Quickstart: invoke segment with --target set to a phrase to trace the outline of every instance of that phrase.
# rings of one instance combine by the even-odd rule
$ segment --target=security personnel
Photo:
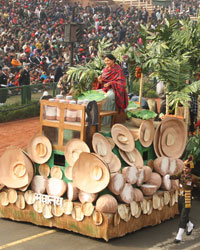
[[[29,69],[29,65],[30,64],[26,63],[23,70],[22,70],[21,74],[19,78],[19,85],[21,86],[26,85],[30,85],[30,76]]]
[[[27,62],[24,66],[24,68],[21,73],[19,79],[19,84],[20,86],[24,86],[21,91],[22,91],[22,97],[25,101],[25,103],[27,103],[31,101],[31,88],[27,86],[30,85],[30,80],[29,65]],[[28,87],[25,87],[26,86]]]
[[[194,227],[194,224],[189,220],[189,216],[191,205],[191,195],[194,184],[195,184],[200,187],[200,178],[195,175],[191,174],[191,169],[194,168],[193,160],[193,156],[191,156],[185,161],[184,162],[184,168],[182,172],[176,175],[171,175],[170,178],[171,180],[179,179],[179,189],[178,206],[180,217],[179,229],[175,241],[174,239],[174,243],[178,243],[181,242],[184,231],[186,230],[186,234],[189,235],[191,234]]]
[[[1,66],[0,67],[0,88],[4,88],[7,87],[8,75],[7,77],[8,68],[4,67],[3,70]]]
[[[7,82],[8,80],[8,69],[9,68],[5,67],[2,69],[1,65],[0,67],[0,90],[1,88],[0,95],[0,106],[5,104],[8,94]]]

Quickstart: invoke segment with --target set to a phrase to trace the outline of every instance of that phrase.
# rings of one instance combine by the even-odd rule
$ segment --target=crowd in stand
[[[65,73],[70,63],[70,45],[64,41],[64,24],[70,22],[72,18],[72,5],[66,0],[56,1],[58,0],[0,0],[0,87],[26,85],[40,83],[48,84],[50,82],[58,82],[60,77]],[[120,44],[126,43],[134,46],[143,43],[139,33],[139,27],[141,23],[149,23],[153,29],[168,15],[175,15],[180,17],[198,14],[198,1],[180,1],[176,0],[171,8],[161,8],[156,7],[150,15],[145,8],[136,9],[135,7],[130,7],[125,9],[122,5],[114,9],[110,8],[107,4],[103,5],[93,6],[87,5],[84,9],[79,2],[75,3],[75,9],[74,22],[84,22],[84,35],[81,43],[75,43],[73,64],[83,64],[87,62],[97,54],[97,45],[100,38],[112,39],[114,49]]]

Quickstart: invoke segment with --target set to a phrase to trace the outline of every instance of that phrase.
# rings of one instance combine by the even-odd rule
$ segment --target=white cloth
[[[162,95],[164,92],[164,90],[165,86],[163,81],[158,81],[157,85],[156,86],[156,91],[158,95]]]
[[[176,240],[180,240],[181,242],[183,235],[183,234],[185,230],[184,228],[179,228],[179,230],[176,237]]]
[[[194,224],[190,221],[187,223],[187,230],[189,234],[193,229],[194,228]]]

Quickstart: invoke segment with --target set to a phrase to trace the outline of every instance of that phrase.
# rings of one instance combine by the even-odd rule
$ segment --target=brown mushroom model
[[[66,192],[67,188],[67,183],[66,185],[65,181],[55,178],[49,178],[46,183],[46,190],[48,195],[53,196],[61,197]]]
[[[68,185],[67,192],[67,197],[69,201],[74,201],[78,199],[78,197],[79,189],[74,185],[75,184],[70,182],[66,185]]]
[[[118,208],[118,203],[116,199],[111,195],[110,194],[106,194],[101,196],[97,199],[96,204],[96,210],[103,213],[116,213]]]
[[[152,144],[154,136],[154,125],[152,120],[144,120],[141,124],[139,130],[139,138],[140,142],[144,147],[148,147]]]
[[[121,162],[119,158],[112,152],[111,153],[111,159],[109,163],[108,164],[107,162],[110,173],[114,173],[120,171],[121,167]]]
[[[150,180],[149,178],[147,184],[156,185],[159,190],[160,187],[162,182],[162,178],[161,178],[160,174],[153,172],[151,174]]]
[[[65,146],[65,158],[68,164],[73,167],[73,166],[78,159],[80,154],[83,152],[90,152],[90,150],[87,144],[83,141],[79,139],[71,139]]]
[[[108,187],[110,191],[116,195],[119,195],[121,192],[125,184],[125,180],[124,176],[120,173],[115,173],[111,174],[111,176],[110,181]]]
[[[184,168],[184,164],[183,160],[179,159],[176,159],[176,163],[177,167],[176,172],[173,174],[177,174],[181,172],[182,172],[183,168]]]
[[[148,166],[143,166],[144,172],[144,182],[148,182],[148,181],[151,177],[152,169]]]
[[[91,203],[92,203],[97,199],[98,195],[99,194],[95,193],[90,194],[92,193],[87,193],[83,191],[80,190],[78,194],[78,197],[80,201],[82,204],[86,202]]]
[[[142,191],[138,188],[134,188],[134,201],[139,202],[143,201],[144,197]]]
[[[123,160],[130,166],[134,165],[139,166],[143,166],[144,162],[143,164],[143,159],[139,151],[135,148],[130,152],[127,152],[120,149],[119,152]]]
[[[160,143],[161,131],[160,133],[161,127],[161,122],[157,127],[155,132],[154,135],[153,144],[155,153],[157,157],[161,157],[160,147]]]
[[[145,196],[150,196],[156,193],[157,189],[157,186],[155,185],[148,184],[144,184],[140,186],[140,187],[142,191]]]
[[[134,200],[134,189],[132,185],[128,183],[127,182],[124,186],[124,187],[120,194],[120,199],[124,202],[129,204],[130,203]]]
[[[128,152],[132,152],[135,147],[135,142],[133,137],[131,133],[128,128],[127,128],[121,124],[116,124],[112,126],[111,132],[114,143],[122,150]]]
[[[154,170],[161,175],[164,176],[169,173],[169,158],[167,157],[160,157],[156,159],[155,159],[153,164],[154,166]]]
[[[92,143],[93,149],[95,153],[101,156],[106,163],[110,163],[112,158],[112,151],[111,146],[108,140],[102,134],[98,133],[94,133],[92,139]]]
[[[42,164],[48,161],[51,156],[52,152],[52,146],[50,141],[46,136],[42,135],[35,135],[30,141],[27,146],[27,151],[29,156],[32,160],[33,161],[39,164]]]
[[[47,178],[43,176],[37,175],[35,175],[32,180],[31,185],[31,190],[35,192],[36,193],[44,194],[46,190],[46,184]]]
[[[177,159],[175,158],[169,158],[169,174],[171,175],[175,175],[173,174],[177,173],[178,169]]]
[[[73,167],[72,174],[73,180],[73,184],[81,190],[88,193],[97,193],[101,191],[108,186],[110,179],[110,175],[109,170],[105,164],[97,157],[93,154],[92,154],[84,152],[80,154],[79,158],[75,163]]]
[[[30,159],[21,149],[17,147],[11,146],[12,147],[8,147],[1,157],[0,160],[0,182],[1,184],[11,188],[21,188],[29,184],[32,180],[34,174],[34,170],[32,161]]]
[[[125,167],[122,169],[122,173],[126,181],[127,182],[133,185],[134,184],[136,183],[139,175],[139,171],[137,167],[135,166],[129,166],[131,167],[127,166],[129,167]]]
[[[169,175],[166,175],[162,177],[162,181],[161,188],[164,190],[169,191],[171,188],[171,181],[169,177]]]
[[[187,138],[187,127],[184,121],[181,119],[174,117],[167,118],[163,119],[161,125],[161,141],[160,141],[163,154],[168,157],[176,158],[180,158],[182,155],[185,149]]]

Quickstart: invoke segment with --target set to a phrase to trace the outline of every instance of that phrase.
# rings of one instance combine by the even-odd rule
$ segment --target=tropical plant
[[[68,76],[68,81],[72,82],[72,87],[71,91],[72,95],[76,98],[78,96],[82,93],[92,88],[92,84],[97,78],[101,73],[105,65],[103,58],[103,57],[107,52],[108,54],[108,49],[112,44],[109,39],[108,41],[104,38],[99,42],[98,47],[98,55],[93,59],[89,62],[84,65],[77,65],[74,67],[69,67],[68,71],[66,73]]]
[[[198,160],[199,162],[200,156],[200,134],[192,136],[188,139],[185,149],[183,156],[183,159],[187,159],[189,156],[190,155],[192,154],[194,158],[194,163],[195,165]]]
[[[186,81],[194,79],[199,68],[200,56],[199,52],[200,42],[196,37],[199,37],[198,31],[200,31],[200,20],[196,23],[187,20],[181,21],[173,19],[169,20],[165,19],[165,22],[154,31],[147,26],[141,26],[141,28],[146,35],[146,40],[151,41],[144,48],[140,48],[140,52],[143,54],[144,60],[143,68],[153,72],[150,76],[156,77],[164,81],[166,88],[166,92],[169,97],[169,105],[171,105],[176,113],[178,105],[188,106],[190,99],[190,93],[195,93],[200,90],[200,85],[199,81],[192,86],[186,85]]]
[[[128,45],[122,44],[124,45],[120,45],[112,52],[113,54],[120,63],[121,63],[124,61],[127,65],[127,67],[129,75],[128,88],[130,92],[133,92],[133,83],[134,83],[136,79],[136,74],[135,76],[136,69],[139,65],[140,68],[143,62],[143,56],[140,52],[140,51],[136,49],[136,48],[129,44]]]

